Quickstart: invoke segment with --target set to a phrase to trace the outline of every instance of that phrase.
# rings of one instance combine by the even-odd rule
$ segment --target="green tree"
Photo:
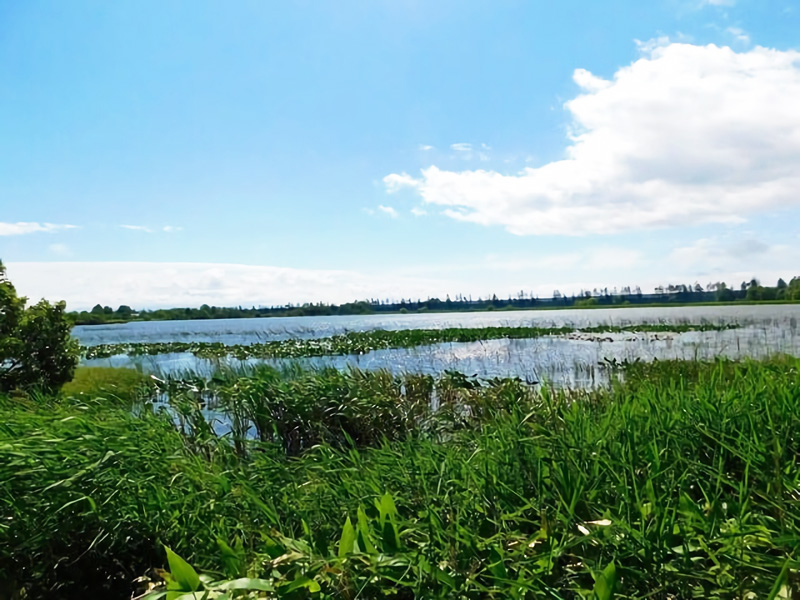
[[[51,304],[45,300],[26,308],[27,298],[18,296],[15,288],[7,278],[5,268],[0,261],[0,391],[6,392],[15,389],[41,388],[47,391],[54,391],[71,379],[78,360],[78,343],[70,335],[71,325],[65,313],[65,302]]]

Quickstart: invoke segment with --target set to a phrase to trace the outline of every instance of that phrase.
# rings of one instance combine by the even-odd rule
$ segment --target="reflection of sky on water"
[[[530,382],[547,382],[558,386],[587,387],[603,383],[606,379],[604,370],[597,366],[606,361],[669,359],[708,359],[720,356],[735,358],[748,356],[757,358],[777,353],[787,353],[800,357],[800,338],[795,323],[777,323],[726,331],[690,332],[679,334],[652,333],[644,334],[604,334],[597,336],[548,337],[533,339],[505,339],[466,343],[447,343],[414,348],[377,350],[358,356],[317,357],[292,360],[278,359],[241,361],[234,359],[211,360],[199,359],[188,353],[177,353],[152,356],[129,357],[124,355],[86,361],[86,365],[133,367],[152,373],[175,374],[191,370],[204,374],[209,373],[221,365],[239,366],[263,363],[279,366],[291,362],[310,367],[332,366],[338,368],[386,369],[396,373],[409,372],[437,374],[447,370],[454,370],[484,378],[514,376]]]
[[[305,317],[187,321],[169,321],[137,322],[115,325],[79,326],[74,329],[74,334],[83,344],[185,341],[221,342],[227,345],[252,343],[278,339],[325,337],[350,331],[460,327],[517,326],[557,327],[562,326],[582,327],[608,324],[622,326],[642,323],[675,322],[743,323],[763,327],[788,327],[794,329],[800,319],[800,305],[732,305],[728,306],[696,306],[665,308],[634,308],[525,311],[504,311],[464,313],[409,314],[326,317]]]

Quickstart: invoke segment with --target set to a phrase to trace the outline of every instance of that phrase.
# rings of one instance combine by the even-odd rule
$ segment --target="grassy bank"
[[[438,380],[420,376],[397,378],[384,373],[281,373],[263,369],[247,378],[225,373],[212,380],[162,382],[174,409],[173,418],[138,404],[138,395],[0,399],[0,597],[24,588],[27,598],[129,598],[133,579],[166,562],[161,544],[169,545],[198,568],[217,577],[260,576],[276,591],[260,593],[266,598],[590,598],[661,598],[783,598],[796,582],[800,545],[800,363],[793,358],[764,362],[666,362],[627,366],[625,382],[594,392],[538,392],[510,379],[482,382],[451,373]],[[211,400],[235,422],[232,432],[220,438],[199,413]],[[433,396],[442,407],[434,413],[428,407]]]
[[[114,355],[125,354],[132,356],[153,355],[168,353],[191,353],[200,358],[218,358],[229,356],[242,360],[250,358],[300,358],[304,357],[363,354],[376,350],[395,348],[408,348],[442,343],[482,341],[496,339],[532,339],[546,336],[565,335],[574,333],[593,334],[618,333],[680,333],[690,331],[716,331],[738,328],[735,324],[650,323],[627,326],[604,325],[578,328],[570,326],[558,327],[504,327],[380,330],[355,332],[315,339],[300,339],[296,338],[244,345],[227,345],[217,342],[177,342],[104,344],[81,348],[82,355],[87,359],[106,358]]]

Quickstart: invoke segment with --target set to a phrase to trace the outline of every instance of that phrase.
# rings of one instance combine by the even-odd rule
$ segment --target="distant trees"
[[[375,299],[345,303],[340,305],[320,303],[266,307],[220,307],[204,304],[198,308],[177,308],[137,311],[124,304],[115,310],[97,303],[90,311],[70,313],[70,318],[77,324],[92,324],[122,322],[132,320],[178,320],[347,315],[394,313],[401,312],[501,310],[551,307],[633,305],[655,303],[731,302],[741,300],[771,300],[800,301],[800,277],[794,277],[788,285],[782,278],[775,287],[761,286],[756,279],[742,282],[738,289],[729,287],[725,282],[708,282],[705,287],[698,282],[662,285],[656,286],[653,293],[644,294],[640,286],[624,286],[620,288],[596,288],[569,295],[558,289],[553,290],[552,297],[537,298],[533,292],[526,293],[522,290],[506,299],[500,299],[495,293],[483,299],[461,294],[447,295],[444,300],[434,297],[426,299]],[[595,303],[580,302],[588,298],[595,298]]]
[[[42,389],[46,391],[54,391],[71,379],[78,360],[77,342],[71,337],[71,324],[66,315],[64,301],[53,304],[43,300],[32,306],[26,306],[27,299],[17,295],[16,289],[7,278],[5,268],[0,261],[0,391],[7,392],[16,389]]]

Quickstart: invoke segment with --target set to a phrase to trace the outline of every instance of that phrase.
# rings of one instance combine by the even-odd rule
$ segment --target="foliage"
[[[18,296],[14,287],[6,277],[6,271],[0,261],[0,391],[38,387],[47,390],[55,390],[71,378],[78,359],[78,345],[70,336],[71,325],[65,314],[65,303],[51,304],[44,300],[26,308],[26,298]]]
[[[103,367],[89,367],[81,366],[76,369],[72,380],[66,383],[61,389],[61,396],[66,397],[93,399],[100,397],[118,402],[124,405],[129,405],[143,397],[148,395],[148,391],[154,387],[153,379],[136,370],[128,369],[118,369]]]
[[[419,381],[376,373],[285,373],[263,370],[245,378],[226,373],[211,381],[164,382],[173,407],[135,410],[87,398],[0,400],[0,571],[7,589],[25,590],[25,598],[130,597],[130,581],[163,562],[162,543],[220,583],[245,577],[265,579],[275,591],[241,591],[265,598],[618,598],[788,598],[797,585],[800,544],[800,361],[786,358],[760,362],[667,362],[629,364],[611,388],[582,393],[533,389],[516,380],[479,381],[456,373]],[[283,422],[293,424],[263,441],[243,427],[223,431],[194,418],[227,412],[229,419],[249,405],[241,418],[266,414],[265,429]],[[333,417],[322,430],[306,422],[307,404],[316,396],[316,407],[352,406],[353,414]],[[407,408],[410,394],[420,412],[398,422],[392,415]],[[310,426],[298,448],[285,443],[295,429]],[[444,409],[425,410],[425,399],[437,397]],[[182,404],[189,427],[174,427]]]

